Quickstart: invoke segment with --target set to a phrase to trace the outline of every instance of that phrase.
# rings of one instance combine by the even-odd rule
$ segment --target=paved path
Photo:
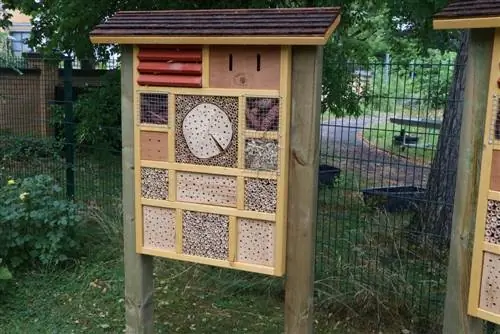
[[[430,168],[419,165],[400,157],[389,154],[368,144],[361,139],[361,131],[382,122],[386,122],[387,116],[382,114],[380,117],[362,116],[358,118],[350,117],[339,118],[325,122],[321,125],[321,139],[322,143],[321,152],[323,162],[327,161],[344,170],[352,170],[358,178],[362,186],[414,185],[421,187],[425,186]]]

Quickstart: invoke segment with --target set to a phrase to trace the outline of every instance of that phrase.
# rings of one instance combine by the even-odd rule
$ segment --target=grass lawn
[[[363,131],[363,138],[369,142],[372,145],[380,149],[387,151],[392,154],[397,155],[424,165],[430,165],[431,163],[437,146],[439,134],[439,130],[416,127],[401,126],[388,121],[372,125],[370,128]],[[429,148],[404,148],[393,142],[394,136],[399,135],[403,128],[409,136],[415,136],[419,138],[418,145],[429,145]]]
[[[443,294],[442,270],[444,261],[430,258],[419,250],[406,244],[404,228],[411,220],[406,214],[390,215],[365,206],[359,194],[360,179],[350,173],[345,173],[335,184],[321,188],[319,196],[319,212],[317,232],[317,259],[315,333],[401,333],[402,329],[421,326],[422,321],[427,322],[426,333],[439,326],[440,304],[430,300],[442,300]],[[89,217],[94,224],[87,238],[85,257],[77,259],[65,268],[38,268],[25,272],[14,272],[15,278],[1,297],[0,310],[0,333],[121,333],[124,328],[124,281],[122,263],[121,213],[118,205],[121,181],[119,159],[113,158],[104,159],[81,155],[75,167],[77,198],[90,206]],[[283,279],[236,271],[159,259],[155,259],[155,327],[157,333],[281,333],[283,329]],[[11,162],[2,169],[3,176],[24,176],[44,172],[54,176],[64,183],[64,165],[43,160]]]

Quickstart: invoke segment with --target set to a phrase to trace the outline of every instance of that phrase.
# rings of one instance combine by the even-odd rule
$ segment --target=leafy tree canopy
[[[93,27],[101,22],[118,10],[198,9],[217,8],[262,8],[287,7],[342,6],[342,21],[330,43],[325,48],[324,67],[325,107],[338,114],[356,113],[358,102],[348,88],[349,77],[353,71],[345,69],[348,62],[366,63],[371,56],[380,56],[387,52],[397,55],[402,60],[426,53],[429,48],[448,49],[455,47],[449,32],[436,32],[432,30],[432,14],[446,4],[447,0],[237,0],[230,1],[200,0],[185,1],[181,0],[95,0],[91,1],[71,0],[2,0],[5,9],[17,9],[33,17],[33,33],[30,40],[31,46],[35,46],[40,53],[49,54],[56,52],[72,52],[81,59],[92,57],[105,60],[117,49],[102,46],[98,47],[91,44],[88,36]],[[8,25],[8,15],[4,13],[0,18],[0,26]]]

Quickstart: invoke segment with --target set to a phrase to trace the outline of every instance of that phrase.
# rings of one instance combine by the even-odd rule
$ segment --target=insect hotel
[[[121,70],[131,74],[122,74],[123,103],[132,103],[133,111],[134,192],[136,253],[279,276],[284,275],[287,235],[287,211],[290,198],[288,184],[292,97],[292,57],[294,45],[325,45],[339,22],[338,8],[288,9],[119,12],[93,30],[90,37],[94,44],[122,44],[124,51]],[[305,114],[311,110],[299,110]]]
[[[468,159],[467,155],[473,157],[472,166],[478,166],[479,186],[476,190],[477,194],[471,201],[475,206],[475,220],[474,241],[468,298],[468,314],[500,325],[500,1],[458,0],[450,4],[435,16],[434,25],[435,29],[470,29],[469,61],[466,79],[468,81],[464,101],[465,108],[463,117],[471,117],[470,122],[475,122],[479,119],[484,119],[484,123],[479,124],[477,133],[467,134],[461,133],[472,142],[482,143],[477,150],[471,150],[458,159]],[[476,173],[472,172],[467,175],[457,175],[474,179]],[[461,145],[468,145],[462,139]],[[462,217],[463,221],[472,217]],[[466,113],[475,113],[472,117]],[[462,230],[461,237],[465,236]]]

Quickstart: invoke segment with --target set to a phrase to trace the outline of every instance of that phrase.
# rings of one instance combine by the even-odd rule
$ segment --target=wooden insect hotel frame
[[[133,129],[136,253],[278,276],[285,274],[289,201],[289,172],[292,95],[292,58],[294,45],[311,46],[325,45],[340,20],[338,8],[289,9],[119,12],[91,32],[91,41],[100,44],[119,44],[131,47],[131,60],[127,64],[132,66]]]
[[[464,99],[464,116],[461,145],[464,146],[459,160],[465,161],[459,169],[455,204],[464,207],[471,203],[473,207],[469,214],[462,214],[454,216],[454,229],[457,233],[451,247],[452,259],[449,265],[464,264],[459,257],[454,255],[461,252],[460,247],[467,247],[468,221],[472,220],[474,239],[469,278],[467,311],[469,315],[495,323],[500,324],[500,2],[484,0],[459,0],[451,3],[435,16],[434,25],[435,29],[470,29],[470,36],[466,91]],[[472,179],[469,193],[474,197],[461,202],[460,183],[467,178]],[[449,325],[445,323],[445,328],[451,331],[453,321],[461,324],[461,331],[465,325],[455,317],[454,321],[450,316]],[[478,123],[472,126],[478,130],[468,132],[469,123]],[[447,289],[459,289],[462,287],[454,286]],[[456,207],[454,212],[459,212],[462,208]],[[449,271],[449,275],[455,275],[454,271]],[[451,277],[458,282],[460,278]]]

